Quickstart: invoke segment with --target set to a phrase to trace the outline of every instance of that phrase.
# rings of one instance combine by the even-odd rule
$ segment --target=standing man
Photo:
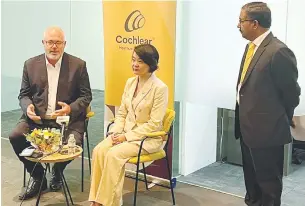
[[[250,206],[281,206],[281,201],[284,152],[284,145],[290,143],[292,139],[289,127],[294,125],[292,120],[295,109],[299,103],[300,88],[297,82],[298,74],[296,59],[293,52],[282,42],[275,37],[269,29],[271,25],[271,12],[266,3],[260,2],[253,2],[247,4],[242,7],[239,19],[238,27],[243,37],[249,41],[242,59],[237,85],[237,101],[235,113],[236,117],[235,132],[236,138],[240,138],[242,154],[244,175],[246,190],[245,203]]]
[[[32,180],[27,191],[19,196],[20,199],[28,199],[38,194],[41,182],[43,182],[42,190],[47,189],[47,179],[42,179],[44,170],[41,164],[37,164],[34,169],[35,164],[18,155],[27,147],[31,145],[26,140],[24,134],[35,128],[60,128],[56,121],[56,117],[65,115],[69,115],[70,119],[67,132],[63,141],[65,142],[69,134],[73,133],[76,140],[76,144],[81,145],[84,131],[84,126],[86,115],[86,109],[89,105],[92,99],[92,95],[85,61],[63,52],[66,44],[64,32],[59,27],[49,27],[44,33],[42,43],[45,49],[45,53],[27,60],[24,65],[20,92],[18,97],[23,114],[13,131],[9,136],[10,141],[15,152],[18,157],[24,164],[28,173],[32,175]],[[52,169],[52,177],[50,183],[50,187],[51,191],[56,191],[60,189],[62,185],[59,171],[63,171],[66,166],[69,162],[55,163]]]

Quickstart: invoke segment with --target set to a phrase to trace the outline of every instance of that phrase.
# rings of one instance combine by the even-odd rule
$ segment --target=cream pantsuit
[[[91,185],[89,197],[89,201],[97,202],[105,206],[119,206],[122,195],[122,192],[125,174],[125,164],[131,156],[132,157],[137,156],[139,150],[139,146],[133,143],[125,142],[118,145],[112,146],[112,141],[110,137],[108,137],[94,148],[92,158],[92,168]],[[142,150],[142,154],[147,154],[146,150]]]
[[[112,147],[112,142],[111,135],[109,136],[95,147],[92,156],[92,166],[91,185],[89,197],[89,201],[100,203],[104,206],[119,206],[122,192],[125,174],[125,163],[131,158],[137,156],[141,141],[147,133],[156,132],[162,130],[162,122],[167,108],[168,100],[168,87],[161,81],[153,73],[138,93],[136,97],[134,97],[135,90],[138,82],[138,77],[134,77],[127,80],[122,98],[120,107],[115,117],[115,124],[110,130],[111,133],[124,134],[127,141]],[[162,137],[158,137],[145,140],[143,145],[142,154],[157,152],[162,148],[163,142]]]

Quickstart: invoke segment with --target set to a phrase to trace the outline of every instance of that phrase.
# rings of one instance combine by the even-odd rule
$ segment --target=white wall
[[[2,31],[1,42],[1,87],[1,112],[19,108],[17,97],[19,92],[24,61],[29,58],[44,52],[43,51],[43,47],[41,42],[44,29],[49,25],[55,24],[61,27],[65,30],[68,44],[67,47],[67,51],[69,51],[69,45],[71,33],[70,32],[70,2],[66,1],[58,2],[46,2],[18,1],[19,2],[11,1],[2,1],[1,15],[2,19],[1,26]],[[54,16],[54,10],[48,8],[56,8],[57,14]]]
[[[178,100],[181,101],[182,117],[180,120],[181,154],[181,161],[180,170],[183,175],[189,174],[216,161],[217,119],[217,107],[221,108],[234,109],[236,100],[235,88],[241,60],[247,41],[243,39],[237,27],[241,6],[250,1],[240,0],[229,1],[223,0],[204,0],[202,1],[178,1],[177,18],[177,30],[176,71],[176,95]],[[287,0],[266,0],[272,11],[272,25],[271,29],[274,35],[289,45],[298,57],[300,81],[301,86],[305,87],[305,42],[304,44],[305,28],[304,23],[305,17],[300,8],[305,8],[303,0],[289,0],[289,7]],[[304,98],[303,94],[302,102],[298,108],[297,113],[305,112]],[[287,20],[287,11],[289,15]]]
[[[180,170],[182,175],[187,175],[216,161],[217,131],[217,108],[211,106],[207,106],[200,104],[195,104],[187,102],[186,103],[182,103],[181,112],[183,126],[182,131],[184,133],[181,144],[183,148],[181,152],[181,166]]]
[[[186,2],[188,1],[178,1],[176,8],[176,32],[175,65],[175,96],[174,94],[175,101],[184,101],[185,95],[185,88],[186,75],[188,74],[187,70],[188,66],[187,65],[187,61],[185,61],[185,58],[187,58],[188,52],[185,51],[186,48],[188,43],[187,38],[188,32],[185,32],[189,21],[189,15],[187,12],[189,11],[188,6],[189,8],[189,3]]]
[[[104,49],[103,28],[103,24],[102,1],[81,1],[73,0],[71,3],[71,34],[72,32],[71,41],[71,51],[73,54],[82,58],[87,61],[87,66],[90,79],[91,87],[97,89],[104,90]]]
[[[99,1],[81,1],[72,0],[68,1],[2,1],[1,15],[2,19],[1,26],[2,31],[1,42],[1,56],[2,60],[1,65],[1,78],[2,82],[1,97],[1,111],[3,112],[19,108],[17,97],[19,92],[24,61],[31,57],[35,56],[44,52],[43,47],[41,42],[44,30],[49,26],[54,25],[58,25],[65,31],[67,44],[65,51],[84,59],[87,63],[88,70],[91,86],[94,89],[104,90],[103,37],[103,28],[102,3]]]
[[[305,1],[301,0],[288,0],[288,7],[287,30],[287,38],[286,42],[289,47],[293,50],[296,56],[298,64],[299,76],[299,82],[302,89],[301,101],[299,105],[296,110],[296,115],[305,115],[305,38],[304,40],[305,34],[305,14],[304,10],[305,6]]]
[[[187,2],[189,5],[189,21],[184,31],[188,33],[186,40],[188,43],[184,51],[183,59],[187,62],[187,68],[184,68],[188,71],[187,80],[188,84],[186,90],[187,95],[185,99],[191,102],[207,104],[213,106],[234,109],[236,96],[235,91],[236,82],[240,66],[240,63],[247,41],[242,38],[237,25],[241,6],[248,1],[240,0],[231,1],[219,0],[206,0],[204,1],[195,1]],[[273,25],[271,29],[279,39],[285,40],[286,36],[286,21],[287,1],[282,0],[271,1],[270,6],[272,10],[273,18]],[[200,92],[194,92],[195,88],[200,88]]]

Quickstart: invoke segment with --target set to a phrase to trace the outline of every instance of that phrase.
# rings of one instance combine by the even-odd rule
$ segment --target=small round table
[[[47,170],[50,169],[50,163],[66,162],[67,161],[73,160],[82,154],[83,150],[81,146],[76,146],[75,153],[69,155],[68,152],[68,146],[64,145],[62,149],[59,151],[52,154],[46,155],[42,156],[44,157],[36,158],[26,157],[27,160],[34,162],[44,163],[46,166],[44,169],[43,179],[42,180],[45,178]],[[66,201],[66,204],[69,206],[69,201],[67,196],[67,192],[71,201],[72,205],[74,205],[70,192],[63,173],[62,171],[59,171],[60,176],[62,183],[64,193]],[[36,203],[36,206],[38,206],[40,201],[42,185],[43,185],[43,181],[41,181],[40,189],[39,192]]]

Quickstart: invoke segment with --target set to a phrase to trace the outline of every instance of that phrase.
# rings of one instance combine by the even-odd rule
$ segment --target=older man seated
[[[92,95],[85,61],[63,52],[66,44],[64,32],[59,27],[50,27],[44,33],[42,43],[46,52],[29,59],[24,63],[20,93],[18,97],[23,114],[16,126],[9,136],[11,144],[16,154],[27,170],[32,176],[32,181],[29,183],[28,190],[19,196],[19,199],[28,199],[37,195],[42,182],[42,190],[47,189],[47,182],[46,178],[42,179],[44,170],[41,164],[36,164],[18,155],[31,144],[26,141],[24,134],[35,128],[60,128],[56,121],[56,117],[64,115],[70,115],[70,120],[67,132],[65,137],[72,133],[76,140],[76,144],[81,145],[84,129],[84,123],[86,115],[86,110],[92,99]],[[60,174],[70,162],[55,163],[52,169],[52,177],[50,183],[50,188],[52,192],[61,189],[62,184],[60,180]]]

